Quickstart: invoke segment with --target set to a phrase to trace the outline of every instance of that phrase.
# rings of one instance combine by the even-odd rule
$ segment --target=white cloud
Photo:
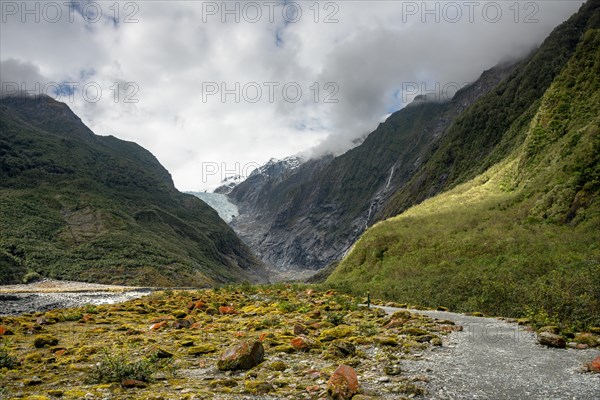
[[[63,5],[63,17],[56,23],[45,22],[41,3],[39,24],[31,16],[3,8],[0,42],[3,82],[24,82],[29,89],[33,82],[77,82],[79,86],[71,99],[61,96],[97,134],[112,134],[126,140],[133,140],[152,151],[172,174],[179,189],[191,190],[213,185],[225,174],[248,166],[308,150],[321,143],[316,152],[347,150],[353,139],[371,131],[384,115],[407,103],[400,89],[413,82],[433,89],[434,83],[471,82],[485,69],[510,56],[521,56],[539,44],[551,29],[578,9],[580,1],[564,1],[520,3],[518,16],[513,2],[498,2],[503,14],[497,23],[490,22],[494,9],[483,12],[488,2],[478,2],[471,22],[467,2],[453,2],[465,15],[453,24],[447,21],[455,16],[445,2],[427,2],[427,10],[438,8],[441,22],[436,24],[434,14],[423,15],[422,2],[383,1],[354,1],[320,2],[317,23],[314,2],[285,2],[288,12],[299,6],[303,14],[296,23],[287,23],[281,13],[285,6],[274,6],[273,22],[269,17],[269,2],[226,2],[228,7],[247,11],[237,24],[230,13],[222,23],[222,2],[179,1],[119,2],[119,24],[114,24],[114,2],[91,2],[88,12],[101,4],[103,17],[94,23]],[[242,92],[239,104],[230,93],[222,103],[220,94],[210,95],[202,92],[210,82],[232,89],[238,81]],[[286,101],[282,89],[286,83],[296,83],[302,90],[302,97],[295,103]],[[337,88],[336,103],[323,103],[323,99]],[[263,91],[259,102],[250,103],[257,87]],[[269,82],[276,83],[273,102],[269,100]],[[257,4],[263,16],[255,23],[245,21],[255,18]],[[102,99],[91,103],[98,87],[102,90]],[[524,23],[531,12],[538,23]],[[138,23],[123,23],[126,16],[137,19]],[[217,164],[217,173],[206,173]],[[327,17],[339,22],[323,23]],[[7,2],[22,7],[22,2]],[[336,86],[324,87],[330,81]]]

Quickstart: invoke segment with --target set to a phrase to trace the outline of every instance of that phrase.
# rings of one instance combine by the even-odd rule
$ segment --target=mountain
[[[475,83],[459,91],[451,101],[443,103],[419,101],[393,114],[373,132],[360,145],[340,156],[307,161],[283,178],[277,175],[259,184],[250,180],[241,183],[228,195],[240,210],[240,215],[232,225],[236,231],[256,252],[266,264],[283,271],[318,270],[341,259],[352,245],[369,226],[400,213],[412,206],[470,180],[510,154],[525,139],[521,131],[508,129],[518,123],[525,124],[533,117],[534,107],[571,58],[583,33],[595,23],[596,1],[590,1],[582,10],[556,29],[539,49],[523,60],[499,65],[483,73]]]
[[[536,53],[518,67],[510,77],[460,115],[436,147],[430,151],[418,173],[393,195],[382,211],[383,215],[400,214],[373,226],[362,236],[328,279],[331,285],[360,293],[370,290],[376,295],[426,306],[443,305],[459,311],[480,311],[494,315],[527,317],[538,326],[559,324],[573,331],[600,325],[600,0],[586,2],[579,12],[555,30]],[[442,193],[421,202],[431,194]]]
[[[287,229],[292,217],[292,212],[301,212],[295,209],[302,195],[301,191],[307,182],[311,182],[322,169],[331,161],[333,157],[326,157],[319,160],[311,160],[303,163],[272,160],[234,188],[228,195],[232,202],[237,205],[240,213],[238,217],[232,221],[231,225],[237,233],[274,272],[294,270],[298,273],[298,263],[311,264],[305,258],[312,254],[306,249],[310,248],[317,251],[318,241],[317,235],[312,237],[317,243],[303,243],[303,247],[292,243],[301,232]],[[297,223],[296,228],[305,229]],[[279,216],[276,210],[282,210]]]
[[[237,185],[245,180],[245,177],[238,175],[226,177],[222,180],[221,185],[214,189],[214,193],[226,195],[230,193]]]
[[[25,273],[32,272],[53,278],[140,285],[177,286],[200,286],[239,281],[266,281],[266,273],[262,265],[213,209],[194,196],[180,193],[175,188],[170,175],[151,153],[134,143],[123,141],[111,136],[97,136],[64,104],[43,95],[39,97],[7,97],[0,100],[0,275],[0,283],[17,282]]]
[[[439,142],[454,119],[478,99],[488,93],[516,68],[514,63],[498,66],[486,72],[473,84],[462,90],[449,102],[424,102],[419,100],[392,115],[365,139],[363,143],[339,157],[328,156],[317,160],[310,160],[293,169],[275,168],[273,173],[254,179],[249,178],[235,187],[229,195],[240,210],[240,215],[232,224],[237,233],[252,247],[265,263],[281,271],[318,270],[339,259],[367,227],[376,221],[389,198],[419,170],[429,151]]]

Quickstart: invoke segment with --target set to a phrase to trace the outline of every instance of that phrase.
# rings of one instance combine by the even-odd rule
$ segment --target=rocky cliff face
[[[391,116],[366,138],[361,145],[338,157],[329,156],[291,167],[288,163],[272,163],[265,166],[269,173],[257,173],[235,187],[228,196],[239,207],[240,215],[231,224],[240,237],[253,249],[264,262],[276,271],[294,275],[301,271],[320,269],[341,258],[365,229],[380,218],[382,210],[395,192],[413,177],[420,168],[426,156],[441,138],[458,115],[508,77],[516,64],[505,64],[487,71],[473,84],[457,93],[451,102],[440,103],[418,101]]]

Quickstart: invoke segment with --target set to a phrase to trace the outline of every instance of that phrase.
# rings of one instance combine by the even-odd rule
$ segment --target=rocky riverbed
[[[600,348],[589,348],[584,350],[551,348],[539,344],[536,333],[530,329],[511,321],[480,317],[442,311],[413,311],[433,318],[450,320],[464,328],[448,336],[444,346],[425,353],[419,362],[406,361],[403,365],[408,373],[415,374],[424,373],[432,377],[426,386],[427,392],[424,398],[431,399],[567,399],[590,400],[598,399],[600,391],[600,374],[587,371],[586,365],[600,355]],[[383,307],[389,313],[397,312],[397,308]]]
[[[63,282],[43,282],[37,284],[0,289],[1,304],[23,304],[12,310],[24,314],[0,316],[0,399],[50,400],[55,399],[340,399],[402,399],[415,397],[427,399],[597,399],[600,374],[588,372],[585,366],[600,355],[598,347],[585,350],[547,348],[537,343],[535,332],[511,322],[441,311],[409,310],[389,307],[367,308],[359,306],[358,299],[331,291],[319,292],[309,287],[290,285],[229,287],[217,290],[197,290],[153,292],[143,298],[131,298],[149,294],[141,289]],[[61,305],[80,305],[75,308],[53,307]],[[342,397],[334,394],[340,384]]]
[[[27,313],[67,308],[119,303],[147,295],[151,292],[151,288],[142,288],[68,281],[47,280],[26,284],[0,286],[0,316],[7,315],[17,315]]]
[[[408,398],[426,393],[425,384],[431,378],[425,373],[406,373],[402,364],[408,360],[418,360],[427,349],[442,346],[445,335],[458,328],[452,323],[402,311],[389,315],[384,310],[359,307],[357,299],[331,291],[320,292],[304,287],[278,285],[269,287],[234,287],[217,290],[155,292],[145,297],[122,303],[30,313],[25,315],[0,317],[0,387],[0,398],[34,400],[67,399],[336,399]],[[251,360],[222,360],[226,356],[236,356],[246,342],[253,351]],[[334,395],[338,388],[344,397]]]

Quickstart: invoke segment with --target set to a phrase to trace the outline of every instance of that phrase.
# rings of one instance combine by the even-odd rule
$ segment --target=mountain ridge
[[[318,270],[339,259],[366,228],[375,221],[376,216],[388,197],[414,173],[427,149],[443,135],[444,129],[452,119],[509,74],[514,69],[515,64],[504,64],[484,72],[476,82],[458,92],[452,102],[417,102],[393,114],[365,139],[362,144],[337,157],[330,156],[305,162],[297,170],[289,172],[285,180],[278,175],[257,189],[252,179],[241,183],[228,195],[240,209],[240,216],[231,223],[237,233],[252,246],[265,263],[277,270]],[[408,167],[395,169],[400,173],[393,174],[394,169],[402,163]]]
[[[458,311],[475,311],[511,317],[526,317],[536,327],[555,325],[569,333],[600,325],[600,158],[600,2],[590,3],[579,13],[586,13],[590,22],[568,61],[541,97],[506,129],[502,138],[514,141],[515,146],[506,156],[475,177],[371,227],[356,243],[348,255],[326,281],[333,286],[360,293],[368,289],[377,295],[427,306],[443,305]]]
[[[84,280],[108,283],[121,283],[166,286],[210,285],[238,281],[267,281],[263,266],[212,209],[200,200],[177,191],[169,174],[152,154],[138,145],[109,136],[95,136],[64,103],[43,97],[6,97],[0,100],[0,139],[2,150],[0,154],[0,217],[4,227],[0,239],[0,266],[4,283],[17,281],[28,271],[55,278]]]
[[[583,33],[598,23],[598,0],[592,0],[583,5],[579,11],[553,31],[537,50],[521,61],[499,65],[483,73],[477,81],[459,91],[450,102],[438,103],[418,102],[393,114],[359,145],[341,156],[308,161],[286,179],[275,180],[255,191],[249,182],[243,182],[229,194],[242,213],[232,224],[237,233],[254,248],[263,261],[278,270],[318,270],[340,259],[365,229],[377,222],[398,214],[410,207],[473,178],[508,155],[524,138],[520,129],[507,129],[516,123],[527,124],[533,116],[535,105],[572,56]]]

